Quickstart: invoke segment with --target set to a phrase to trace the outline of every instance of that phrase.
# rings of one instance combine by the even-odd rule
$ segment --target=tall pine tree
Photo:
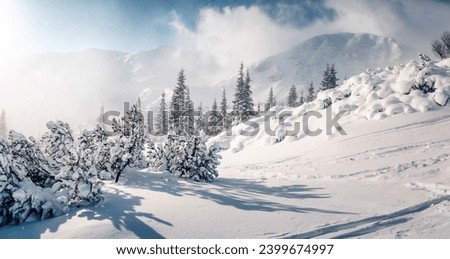
[[[185,105],[186,109],[184,113],[182,115],[182,120],[184,123],[185,134],[189,135],[193,135],[197,133],[195,127],[194,106],[194,102],[191,100],[190,95],[190,90],[188,86],[186,86],[186,97],[185,101],[186,101]]]
[[[306,98],[306,102],[310,102],[314,101],[316,97],[315,90],[313,84],[313,82],[311,82],[309,87],[308,88],[308,93]]]
[[[220,111],[223,118],[223,123],[224,129],[229,129],[230,125],[231,124],[230,119],[228,115],[228,105],[227,103],[226,92],[224,88],[222,94],[222,99],[220,105]]]
[[[273,93],[273,87],[270,88],[270,89],[268,98],[265,104],[264,111],[266,112],[270,110],[270,108],[271,108],[276,105],[276,101]]]
[[[187,109],[186,104],[186,99],[187,92],[186,77],[184,73],[184,69],[181,69],[178,75],[177,84],[173,92],[171,106],[170,119],[170,123],[169,128],[176,134],[186,134],[186,130],[187,126],[186,124],[186,120],[183,118],[185,114]]]
[[[204,130],[203,112],[203,109],[201,101],[197,109],[198,113],[199,111],[200,116],[197,117],[195,121],[195,127],[197,131],[202,132],[200,131]]]
[[[168,131],[169,122],[168,117],[168,111],[166,102],[165,97],[165,92],[163,92],[161,96],[160,106],[159,108],[159,112],[157,116],[157,129],[158,133],[162,134],[166,134]]]
[[[244,98],[245,98],[244,102],[244,106],[243,121],[247,121],[248,120],[254,116],[254,104],[252,96],[251,85],[251,80],[249,72],[249,69],[247,69],[245,78],[244,83],[245,88],[244,89]]]
[[[251,81],[248,69],[246,74],[244,76],[244,67],[243,63],[241,63],[236,84],[233,103],[233,109],[232,113],[233,117],[233,124],[235,125],[241,122],[247,121],[254,116],[254,110],[253,105],[254,105],[252,97],[251,84],[250,86]]]
[[[212,104],[211,110],[208,117],[209,117],[207,121],[207,134],[210,135],[216,135],[222,131],[223,129],[223,120],[217,105],[216,99],[214,99],[213,106]]]
[[[331,66],[328,64],[327,63],[326,68],[323,73],[323,78],[321,82],[321,86],[319,88],[320,91],[322,91],[335,88],[337,87],[337,81],[339,80],[337,77],[337,72],[333,63]]]
[[[296,107],[298,106],[297,97],[298,99],[297,91],[295,85],[292,85],[289,92],[287,100],[287,103],[288,107]]]
[[[337,72],[335,68],[335,64],[333,63],[330,67],[329,75],[330,79],[329,80],[329,89],[333,89],[337,87],[338,86],[337,82],[339,79],[337,77]]]

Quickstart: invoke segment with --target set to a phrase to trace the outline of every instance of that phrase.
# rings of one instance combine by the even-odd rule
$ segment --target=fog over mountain
[[[41,134],[45,129],[45,121],[59,119],[70,122],[75,130],[91,125],[98,115],[102,104],[106,109],[123,110],[123,102],[134,102],[140,96],[146,109],[151,110],[157,106],[160,95],[164,90],[169,96],[176,82],[177,74],[182,67],[186,70],[187,82],[191,89],[191,94],[197,106],[200,101],[207,107],[211,105],[213,98],[220,96],[223,87],[226,88],[229,101],[231,103],[235,82],[235,77],[241,60],[236,60],[236,71],[225,78],[219,76],[227,76],[211,56],[170,46],[162,46],[152,50],[132,53],[95,49],[66,53],[44,53],[6,61],[0,64],[0,87],[4,92],[0,98],[8,117],[8,123],[11,127],[29,134]],[[250,68],[255,101],[264,101],[269,87],[273,86],[278,97],[283,98],[292,83],[302,87],[312,81],[318,86],[324,68],[327,63],[335,63],[340,79],[365,71],[367,67],[384,67],[400,62],[403,58],[401,47],[392,39],[369,34],[340,33],[317,36],[279,54],[268,57],[254,64],[244,64]]]

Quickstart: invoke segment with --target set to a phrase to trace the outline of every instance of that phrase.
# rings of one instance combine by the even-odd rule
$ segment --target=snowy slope
[[[177,74],[181,68],[185,69],[193,100],[197,103],[202,101],[204,107],[211,106],[213,98],[219,98],[222,91],[222,87],[226,86],[229,102],[233,93],[236,80],[231,77],[237,73],[240,60],[236,60],[236,69],[232,71],[224,71],[214,58],[206,53],[189,51],[169,46],[162,46],[151,50],[129,53],[96,49],[90,49],[68,53],[44,53],[7,61],[0,62],[0,107],[5,109],[9,120],[8,125],[21,133],[38,135],[45,131],[45,123],[50,119],[58,119],[68,122],[76,129],[89,127],[98,115],[101,106],[104,105],[106,110],[123,110],[123,102],[134,102],[140,95],[145,109],[152,110],[158,105],[158,99],[164,90],[168,96],[176,83]],[[343,33],[315,37],[285,52],[265,59],[257,64],[251,65],[250,71],[253,81],[254,100],[259,101],[265,100],[270,85],[275,85],[275,92],[281,100],[285,98],[284,93],[292,83],[301,84],[313,80],[317,84],[327,61],[336,63],[339,78],[362,71],[367,67],[374,67],[397,63],[402,51],[394,40],[368,34],[353,34]]]
[[[303,127],[305,115],[309,112],[315,112],[320,113],[321,119],[315,115],[307,119],[310,124],[308,128],[312,130],[319,129],[324,132],[315,138],[329,139],[336,135],[342,134],[334,126],[331,133],[326,135],[327,111],[332,119],[341,116],[338,121],[344,130],[346,124],[361,120],[380,120],[397,114],[406,113],[425,112],[439,109],[443,106],[447,105],[450,94],[450,59],[439,62],[431,61],[426,63],[415,61],[411,61],[405,65],[400,65],[373,70],[369,69],[365,72],[349,78],[340,86],[334,89],[319,92],[316,100],[296,108],[288,108],[283,110],[279,107],[274,107],[272,116],[261,116],[250,121],[257,124],[259,129],[253,134],[242,134],[242,132],[251,132],[256,127],[249,123],[241,124],[233,128],[231,132],[222,133],[211,139],[209,143],[217,143],[224,149],[229,149],[230,152],[237,152],[253,145],[257,146],[270,145],[283,141],[293,141],[301,139],[307,135]],[[434,91],[425,93],[413,87],[417,85],[433,85]],[[290,134],[295,128],[296,124],[300,125],[300,130]],[[324,109],[327,101],[332,104],[328,109]],[[276,133],[268,134],[267,126]]]
[[[267,238],[450,238],[450,163],[449,106],[441,109],[424,113],[399,114],[383,120],[355,121],[346,126],[348,136],[337,136],[331,139],[315,138],[305,138],[291,142],[284,141],[275,145],[253,146],[245,149],[238,153],[225,152],[218,180],[211,184],[189,183],[160,173],[129,171],[126,175],[129,181],[119,184],[107,183],[106,200],[97,206],[73,211],[66,215],[39,222],[30,222],[20,226],[7,226],[0,228],[0,238]]]
[[[402,49],[393,39],[365,33],[337,33],[316,36],[303,42],[296,46],[279,54],[266,58],[259,62],[250,66],[250,72],[252,79],[252,84],[257,100],[264,101],[267,97],[269,88],[273,85],[275,95],[284,100],[287,95],[289,87],[293,84],[297,86],[299,91],[313,82],[317,89],[323,76],[323,72],[327,64],[335,64],[338,74],[338,78],[343,79],[347,78],[368,68],[384,67],[390,64],[398,64],[404,60]],[[234,79],[226,83],[233,85],[235,81]]]

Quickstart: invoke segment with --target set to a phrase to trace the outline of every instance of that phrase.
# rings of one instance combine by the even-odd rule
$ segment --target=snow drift
[[[249,145],[273,144],[288,139],[292,141],[300,139],[309,134],[302,129],[295,134],[294,124],[304,124],[306,120],[311,128],[324,130],[329,122],[326,118],[343,117],[339,122],[341,126],[353,121],[362,120],[380,120],[394,115],[435,110],[447,105],[450,94],[450,59],[437,62],[424,59],[420,61],[411,61],[405,65],[401,64],[392,67],[369,69],[362,73],[349,78],[336,88],[319,92],[316,99],[299,107],[284,109],[278,106],[271,109],[272,115],[265,115],[234,127],[231,131],[223,133],[211,139],[209,143],[217,143],[224,149],[229,149],[233,152],[237,152]],[[329,138],[336,134],[343,133],[340,128],[335,128],[330,132],[322,131],[322,137]],[[320,113],[319,118],[313,117],[306,119],[304,115],[312,111]]]

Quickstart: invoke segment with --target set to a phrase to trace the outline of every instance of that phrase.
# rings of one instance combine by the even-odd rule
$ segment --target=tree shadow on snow
[[[114,188],[110,188],[111,191],[106,194],[107,199],[94,206],[71,209],[69,213],[57,217],[35,222],[30,222],[20,225],[0,227],[0,239],[39,239],[45,232],[55,233],[58,231],[66,231],[59,229],[62,225],[71,220],[77,220],[77,218],[86,218],[87,220],[110,221],[117,230],[126,232],[130,232],[140,238],[147,238],[156,239],[164,237],[148,225],[153,222],[170,226],[173,224],[156,217],[152,213],[137,212],[134,208],[141,203],[142,197],[134,196]],[[94,228],[87,230],[93,232],[83,232],[84,230],[79,231],[77,238],[115,238],[110,236],[99,236],[103,233]]]
[[[97,220],[102,221],[106,220],[110,221],[117,230],[124,231],[122,230],[133,232],[138,238],[155,239],[165,238],[148,225],[151,222],[155,222],[170,226],[173,224],[156,217],[152,213],[136,212],[134,207],[141,204],[142,197],[133,196],[117,189],[114,189],[114,193],[108,193],[108,200],[105,201],[96,206],[90,207],[78,215],[78,217],[86,217],[87,220]],[[107,239],[111,237],[103,237]]]
[[[18,225],[5,226],[0,228],[0,239],[39,239],[43,233],[48,232],[55,232],[59,230],[59,226],[63,224],[76,215],[76,211],[71,211],[67,214],[52,218],[40,221],[36,221],[28,222]]]
[[[141,188],[159,192],[163,192],[175,196],[194,196],[226,206],[231,206],[241,210],[262,211],[268,212],[281,211],[304,213],[310,212],[332,214],[355,214],[350,212],[298,206],[298,200],[313,199],[326,199],[331,197],[328,194],[320,193],[321,188],[314,188],[298,184],[278,186],[268,186],[265,181],[261,180],[230,178],[218,178],[214,183],[199,183],[182,180],[167,174],[159,173],[132,172],[139,175],[132,175],[125,185],[135,188]]]

